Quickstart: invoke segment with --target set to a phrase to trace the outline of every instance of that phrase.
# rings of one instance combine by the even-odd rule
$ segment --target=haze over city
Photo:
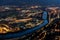
[[[49,6],[60,6],[60,0],[0,0],[0,5],[19,5],[17,6],[26,5],[36,5]]]

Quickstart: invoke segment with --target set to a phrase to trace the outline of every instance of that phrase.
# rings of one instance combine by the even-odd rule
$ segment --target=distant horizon
[[[60,6],[60,0],[0,0],[0,6],[5,5],[15,5],[19,6],[30,5],[35,5],[48,6]]]

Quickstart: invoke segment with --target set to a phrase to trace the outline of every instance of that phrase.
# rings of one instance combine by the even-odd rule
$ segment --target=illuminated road
[[[14,38],[21,37],[25,35],[30,34],[36,31],[37,30],[38,30],[47,24],[48,24],[47,16],[47,12],[44,11],[42,17],[43,21],[44,19],[43,23],[33,28],[25,30],[26,31],[22,31],[15,33],[9,33],[1,35],[0,36],[1,39],[5,39]]]

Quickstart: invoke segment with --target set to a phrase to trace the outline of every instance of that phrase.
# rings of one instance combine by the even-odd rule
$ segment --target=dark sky
[[[60,6],[60,0],[0,0],[0,5],[26,5],[24,4],[29,5],[43,5],[41,6],[53,5]]]

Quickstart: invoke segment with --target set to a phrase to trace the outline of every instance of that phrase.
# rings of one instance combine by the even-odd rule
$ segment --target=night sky
[[[39,5],[46,6],[50,5],[53,6],[51,5],[60,6],[60,0],[0,0],[0,5],[20,5],[18,6],[23,5]]]

